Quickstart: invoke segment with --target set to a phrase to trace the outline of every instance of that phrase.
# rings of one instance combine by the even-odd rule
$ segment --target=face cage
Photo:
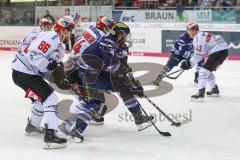
[[[52,24],[44,24],[40,25],[41,30],[44,31],[48,31],[52,30],[53,26]]]
[[[120,40],[118,40],[119,43],[123,43],[127,42],[127,41],[130,36],[130,34],[125,33],[127,32],[121,31],[123,32],[119,34],[122,36]]]

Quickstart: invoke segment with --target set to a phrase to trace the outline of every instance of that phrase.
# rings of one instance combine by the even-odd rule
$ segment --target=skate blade
[[[74,137],[74,142],[77,143],[82,143],[83,141],[84,140],[78,137]]]
[[[80,137],[75,137],[68,135],[66,138],[68,142],[75,143],[82,143],[84,139],[78,138]]]
[[[89,124],[90,125],[103,125],[104,123],[104,121],[102,122],[91,121]]]
[[[190,101],[193,102],[204,102],[206,100],[204,98],[200,98],[196,99],[195,98],[191,98]]]
[[[32,132],[25,132],[25,134],[23,135],[28,136],[36,136],[43,135],[45,133]]]
[[[55,143],[45,143],[45,146],[42,148],[48,150],[53,149],[57,149],[66,148],[67,147],[66,143],[61,144]]]
[[[151,124],[151,121],[148,122],[143,124],[137,125],[137,129],[138,127],[137,131],[141,131],[146,129],[156,123],[156,119],[153,119]],[[153,123],[153,124],[152,125],[152,123]]]
[[[209,97],[220,97],[220,94],[214,94],[212,95],[206,95]]]

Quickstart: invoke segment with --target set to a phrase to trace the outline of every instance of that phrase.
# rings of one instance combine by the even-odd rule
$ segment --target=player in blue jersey
[[[80,66],[78,70],[78,76],[81,81],[81,86],[85,89],[84,93],[88,94],[84,96],[81,105],[76,105],[72,110],[73,114],[77,115],[76,119],[69,117],[68,120],[63,123],[60,128],[63,132],[73,137],[80,143],[83,139],[82,133],[83,133],[93,116],[97,116],[92,112],[94,112],[94,108],[100,106],[102,102],[101,97],[96,96],[98,92],[92,93],[96,90],[100,90],[118,92],[124,104],[134,117],[135,123],[140,131],[152,125],[151,121],[155,121],[153,116],[143,115],[140,105],[135,96],[142,97],[143,95],[143,89],[141,85],[134,78],[131,73],[131,69],[127,63],[127,57],[128,49],[125,43],[130,32],[129,27],[125,24],[121,22],[117,22],[111,30],[109,34],[101,38],[92,44],[83,52],[79,61]]]
[[[154,82],[154,84],[159,85],[159,84],[169,71],[170,71],[176,66],[183,60],[187,60],[190,59],[191,55],[193,52],[193,38],[191,33],[196,27],[199,29],[198,25],[192,23],[187,25],[187,32],[184,33],[175,41],[174,45],[171,50],[171,55],[167,63],[163,68],[158,77]],[[198,73],[199,67],[204,63],[204,59],[202,59],[198,64],[195,74],[194,82],[197,83]]]

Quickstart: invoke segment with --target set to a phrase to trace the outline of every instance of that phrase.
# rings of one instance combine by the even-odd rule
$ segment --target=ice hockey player
[[[38,35],[41,31],[51,31],[53,26],[52,21],[46,18],[41,18],[39,22],[39,28],[36,28],[26,36],[23,39],[20,43],[18,54],[21,55],[27,54],[28,52],[28,48],[33,40],[35,40]],[[34,101],[33,103],[34,105],[31,112],[31,116],[28,119],[28,123],[25,129],[26,133],[26,135],[30,135],[38,133],[39,134],[44,134],[43,129],[40,125],[43,113],[38,110],[39,106],[42,108],[42,106],[41,102],[37,101]],[[35,115],[39,115],[37,119]]]
[[[70,52],[74,43],[75,39],[75,30],[74,28],[71,32],[70,39],[70,41],[65,44],[66,48],[66,51],[69,52]],[[70,9],[68,8],[65,9],[65,15],[61,18],[66,18],[70,20],[73,24],[77,24],[75,22],[75,17],[70,13]]]
[[[81,84],[86,87],[84,88],[90,89],[87,93],[91,92],[91,89],[97,89],[102,90],[119,92],[124,104],[132,114],[134,118],[139,131],[140,131],[152,125],[151,121],[155,121],[153,116],[143,115],[141,111],[141,107],[135,96],[143,97],[143,88],[138,82],[134,80],[131,74],[131,70],[127,64],[127,55],[128,49],[125,44],[130,31],[129,27],[125,24],[121,22],[117,22],[113,27],[109,34],[108,34],[91,45],[82,53],[81,57],[81,65],[78,71],[78,77],[82,80]],[[91,109],[103,102],[99,99],[92,97],[83,101],[82,106],[76,105],[72,113],[77,114],[77,118],[75,122],[70,119],[64,122],[60,127],[63,132],[77,139],[77,142],[81,142],[83,138],[82,134],[86,128],[92,117],[91,113]]]
[[[108,33],[114,24],[114,22],[112,18],[105,16],[99,16],[97,19],[95,24],[91,24],[82,34],[77,40],[75,44],[74,45],[68,60],[65,64],[65,70],[67,73],[71,73],[72,80],[74,76],[77,82],[80,81],[76,78],[77,76],[77,71],[75,65],[79,65],[81,64],[76,64],[79,58],[81,58],[82,53],[84,52],[86,48],[87,48],[96,41],[102,37],[107,33]],[[98,114],[98,118],[94,119],[93,118],[91,123],[94,124],[100,125],[104,123],[104,118],[99,116]],[[101,107],[106,107],[105,105],[101,105],[103,106],[95,107],[96,115],[98,110],[99,111]],[[101,96],[104,97],[104,95]],[[75,69],[75,73],[74,71]]]
[[[37,35],[42,31],[49,31],[51,30],[53,25],[52,21],[46,18],[41,18],[39,22],[39,28],[32,29],[34,30],[32,31],[28,34],[28,35],[24,37],[22,41],[20,42],[19,47],[19,52],[27,54],[26,53],[29,51],[27,50],[31,42],[36,39]]]
[[[194,95],[191,96],[192,100],[195,101],[203,101],[203,100],[205,96],[205,87],[207,83],[208,83],[210,87],[210,91],[206,93],[209,96],[219,96],[219,90],[217,85],[216,82],[214,74],[212,72],[217,70],[217,69],[224,61],[227,58],[228,54],[228,45],[221,36],[217,35],[213,35],[212,33],[208,32],[200,32],[198,31],[198,27],[194,27],[196,32],[192,32],[192,37],[194,37],[193,42],[194,49],[194,53],[190,60],[187,60],[182,63],[181,68],[185,69],[186,70],[191,68],[195,65],[200,61],[201,61],[204,56],[208,56],[207,60],[200,69],[199,71],[198,84],[198,93]]]
[[[170,71],[182,61],[190,58],[192,53],[193,53],[193,47],[192,40],[193,42],[192,32],[194,32],[194,27],[198,26],[198,25],[191,23],[187,25],[187,32],[183,33],[175,42],[174,45],[171,50],[171,55],[167,63],[163,68],[163,69],[160,73],[155,81],[153,82],[154,84],[159,86],[159,84],[169,71]],[[199,74],[199,69],[204,62],[204,59],[202,59],[199,63],[198,61],[198,65],[196,69],[194,80],[195,83],[197,83],[197,79]]]
[[[84,50],[97,40],[103,36],[111,29],[114,24],[114,22],[112,19],[112,18],[105,16],[99,16],[96,21],[96,24],[91,24],[81,35],[77,40],[75,43],[71,52],[71,57],[74,58],[76,57],[77,58],[82,54]]]
[[[52,87],[47,83],[44,79],[46,75],[51,74],[55,83],[59,86],[64,87],[64,86],[68,87],[62,80],[65,76],[61,65],[61,61],[64,55],[62,44],[62,42],[68,40],[69,34],[73,27],[72,23],[66,19],[59,19],[54,26],[54,30],[50,31],[43,31],[39,33],[34,41],[32,41],[28,48],[26,53],[21,52],[17,53],[12,63],[12,76],[14,83],[25,91],[26,93],[25,97],[30,98],[34,105],[32,109],[32,114],[26,129],[27,132],[42,132],[40,129],[40,124],[43,116],[45,120],[44,139],[45,144],[44,148],[47,149],[61,148],[66,147],[66,139],[60,138],[56,135],[56,131],[58,127],[58,120],[56,114],[56,107],[58,102],[58,98]]]

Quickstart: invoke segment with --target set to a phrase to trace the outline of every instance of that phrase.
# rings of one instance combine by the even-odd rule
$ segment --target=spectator
[[[208,7],[209,9],[212,8],[212,1],[209,0],[208,3],[207,9]]]
[[[239,25],[240,21],[240,0],[237,0],[236,4],[237,10],[237,22]]]
[[[204,9],[204,7],[203,0],[198,0],[198,4],[197,7],[201,8],[199,9]]]
[[[26,16],[24,24],[25,23],[26,24],[33,25],[34,23],[34,19],[33,12],[31,11],[27,11],[23,14]]]
[[[70,52],[72,47],[73,47],[75,41],[75,37],[74,32],[75,34],[75,29],[73,29],[71,33],[70,40],[70,45],[69,42],[65,44],[66,46],[66,51],[69,52]],[[71,22],[75,24],[75,19],[73,15],[71,15],[70,10],[68,7],[66,10],[65,8],[65,15],[62,17],[70,19]]]
[[[202,3],[203,7],[206,8],[208,7],[208,3],[212,1],[208,0],[203,0]]]
[[[55,20],[53,16],[51,14],[50,16],[49,10],[45,10],[45,15],[42,17],[45,18],[50,19],[54,24]]]
[[[183,11],[184,13],[184,8],[182,4],[182,1],[179,1],[179,3],[177,3],[176,9],[178,21],[181,22],[185,21],[184,20]]]
[[[76,6],[85,5],[85,0],[74,0],[74,5]]]
[[[217,1],[215,7],[217,9],[222,9],[223,7],[221,2],[219,1]]]
[[[3,17],[4,21],[3,24],[8,25],[12,25],[13,23],[12,12],[9,10],[5,10],[5,12],[3,12],[4,19]]]

